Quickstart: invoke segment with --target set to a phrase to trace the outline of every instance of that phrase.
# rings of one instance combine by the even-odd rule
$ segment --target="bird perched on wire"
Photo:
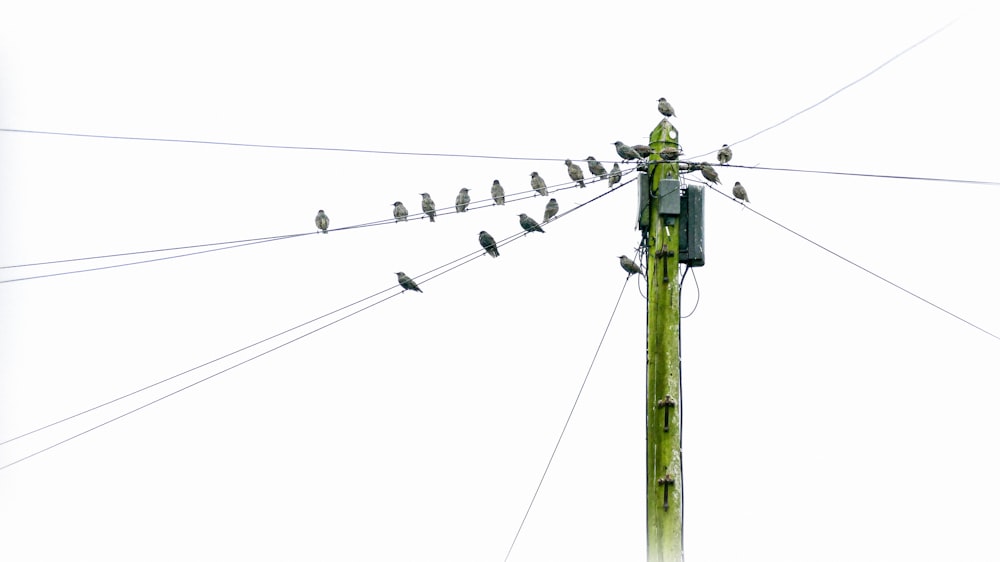
[[[734,186],[732,191],[735,198],[743,201],[749,203],[748,195],[746,190],[738,180]]]
[[[485,231],[480,231],[479,236],[479,242],[486,252],[491,256],[495,258],[499,256],[499,252],[494,238],[490,234]]]
[[[571,159],[566,159],[564,163],[567,165],[568,173],[569,177],[573,180],[577,182],[581,188],[586,187],[583,181],[584,176],[581,168],[570,160]]]
[[[658,109],[660,113],[666,117],[671,117],[675,116],[675,112],[673,108],[669,102],[665,98],[661,97],[658,101]]]
[[[609,176],[609,188],[613,187],[615,184],[620,182],[622,178],[622,174],[618,163],[614,163],[614,164]]]
[[[644,158],[648,158],[653,152],[651,148],[648,145],[638,144],[631,147],[640,157]]]
[[[607,179],[608,174],[602,163],[598,161],[592,156],[588,156],[586,159],[588,164],[588,168],[591,174],[602,179]]]
[[[396,272],[397,277],[399,285],[403,287],[404,291],[409,290],[417,291],[422,293],[422,291],[415,282],[404,273],[402,272]]]
[[[543,219],[543,223],[549,222],[553,217],[557,215],[559,210],[559,206],[555,198],[551,198],[546,205]]]
[[[682,151],[681,151],[679,147],[670,145],[666,145],[665,147],[660,150],[658,154],[662,160],[666,161],[670,161],[677,160]]]
[[[531,185],[532,189],[536,191],[540,195],[544,196],[548,195],[547,188],[545,182],[538,173],[533,171],[531,174]]]
[[[393,203],[394,207],[393,214],[397,222],[406,221],[408,216],[408,212],[403,203],[398,201]]]
[[[642,158],[633,147],[626,145],[620,141],[615,141],[614,145],[618,154],[624,161],[635,160],[641,160]]]
[[[435,204],[428,193],[421,193],[422,199],[422,209],[429,218],[431,222],[435,222],[436,210]]]
[[[503,188],[498,180],[494,179],[491,189],[491,195],[494,201],[495,205],[505,205],[505,192]]]
[[[732,159],[732,152],[728,145],[724,144],[721,149],[717,153],[717,158],[720,164],[725,165]]]
[[[542,233],[545,232],[535,220],[527,216],[524,212],[519,215],[520,220],[520,224],[524,230],[528,233],[535,231]]]
[[[701,163],[700,168],[702,174],[705,179],[712,183],[720,184],[720,182],[718,174],[710,164],[706,163]]]
[[[619,256],[620,264],[623,269],[628,272],[629,276],[633,274],[641,274],[641,270],[640,266],[631,259],[624,255]]]
[[[468,194],[468,188],[461,188],[459,193],[456,199],[456,212],[466,212],[468,206],[471,200]]]
[[[323,210],[319,210],[315,218],[316,227],[320,230],[325,234],[327,232],[329,225],[329,220],[327,216]]]

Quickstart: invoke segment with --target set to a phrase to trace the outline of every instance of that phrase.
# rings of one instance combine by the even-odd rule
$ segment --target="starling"
[[[725,165],[732,159],[732,152],[728,145],[724,144],[717,154],[717,158],[720,164]]]
[[[327,231],[329,226],[329,220],[327,216],[323,210],[319,210],[315,218],[315,223],[317,228],[321,230],[324,234],[328,232]]]
[[[701,172],[705,179],[709,181],[716,184],[720,183],[718,174],[710,164],[706,163],[702,163],[700,166]]]
[[[519,214],[520,219],[520,223],[522,227],[525,231],[529,233],[533,231],[544,233],[544,231],[536,221],[530,217],[523,213]]]
[[[468,194],[468,188],[462,188],[456,198],[456,212],[466,212],[468,206],[470,202],[470,198]]]
[[[681,152],[681,150],[676,146],[667,145],[658,153],[661,159],[665,161],[670,161],[677,160]]]
[[[401,272],[396,272],[398,283],[402,286],[404,290],[412,290],[423,293],[422,291],[414,281],[408,277],[405,273]]]
[[[479,236],[479,241],[481,245],[489,255],[495,258],[499,256],[499,252],[494,238],[490,234],[485,231],[480,231]]]
[[[586,187],[583,181],[583,173],[581,168],[570,160],[566,159],[564,163],[566,164],[568,169],[568,173],[571,179],[577,182],[581,188]]]
[[[421,193],[422,199],[422,208],[424,212],[429,218],[431,222],[435,222],[436,210],[435,204],[428,193]]]
[[[640,157],[645,158],[649,156],[653,153],[652,149],[647,145],[637,144],[639,145],[633,145],[632,148]]]
[[[610,173],[609,178],[609,188],[613,187],[613,185],[621,181],[622,175],[618,163],[615,163]]]
[[[749,203],[748,195],[745,189],[738,180],[733,187],[733,194],[735,198],[743,201]]]
[[[660,113],[666,117],[672,117],[676,115],[673,108],[671,105],[665,98],[661,97],[658,101],[658,109]]]
[[[551,198],[547,204],[545,210],[543,219],[543,223],[547,223],[555,216],[556,216],[559,210],[559,206],[555,198]]]
[[[404,205],[398,201],[393,203],[394,207],[393,214],[397,222],[407,220],[408,212]]]
[[[496,205],[505,205],[505,194],[504,189],[496,178],[493,182],[491,189],[491,195]]]
[[[638,160],[642,158],[635,150],[635,149],[627,145],[620,141],[615,141],[616,150],[619,156],[623,158],[625,162],[626,161],[633,160]]]
[[[543,196],[548,195],[547,188],[544,180],[539,176],[537,172],[531,172],[531,187],[539,194]]]
[[[608,174],[602,163],[598,161],[592,156],[588,156],[586,159],[588,163],[588,167],[591,174],[600,178],[601,179],[607,179]]]
[[[641,267],[632,260],[624,255],[619,256],[620,264],[623,269],[628,272],[629,276],[632,274],[637,274],[641,273]]]

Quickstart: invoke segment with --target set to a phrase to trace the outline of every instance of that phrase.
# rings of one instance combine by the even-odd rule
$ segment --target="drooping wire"
[[[384,302],[406,291],[400,291],[348,314],[224,369],[214,373],[99,424],[11,462],[0,466],[1,471],[127,416],[217,376],[277,350]],[[390,287],[335,310],[203,364],[85,410],[33,430],[3,441],[0,446],[62,423],[116,402],[243,351],[366,301],[392,290],[396,287]],[[476,250],[411,278],[425,283],[487,254],[482,250]],[[552,219],[549,223],[598,200],[634,181],[634,179],[619,184],[611,189],[576,206]],[[526,236],[528,232],[520,232],[503,238],[498,242],[498,246],[508,244],[515,240]],[[427,276],[435,272],[439,272],[434,275]]]
[[[537,486],[506,554],[504,560],[507,561],[523,528],[529,514],[551,465],[581,396],[586,384],[616,313],[625,290],[629,282],[629,277],[624,282],[606,326],[598,344],[590,364],[582,381],[573,403]]]
[[[861,265],[794,230],[763,214],[748,205],[743,205],[744,208],[773,224],[853,266],[903,292],[948,315],[987,335],[1000,341],[1000,336],[993,333],[915,293]],[[743,203],[713,185],[704,183],[710,188],[717,193],[738,203]]]
[[[692,276],[695,283],[695,287],[697,292],[696,296],[696,300],[694,306],[691,311],[687,314],[681,316],[682,319],[687,318],[693,315],[697,308],[700,301],[700,287],[697,281],[696,274],[692,271]],[[691,266],[686,266],[684,273],[681,279],[680,288],[682,291],[684,280],[688,272],[692,269]]]
[[[835,91],[809,106],[772,125],[761,130],[749,136],[734,142],[728,143],[730,147],[743,143],[777,127],[813,109],[853,86],[861,82],[871,76],[897,59],[945,30],[957,21],[957,19],[951,21],[904,49],[865,74]],[[713,153],[716,151],[711,151],[692,157],[692,159],[697,159]]]

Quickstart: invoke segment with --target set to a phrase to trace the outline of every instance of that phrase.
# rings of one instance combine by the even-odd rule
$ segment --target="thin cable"
[[[134,141],[176,143],[253,148],[359,153],[389,155],[491,159],[504,160],[539,161],[554,161],[563,162],[566,158],[549,158],[506,156],[447,153],[434,153],[380,150],[310,146],[264,144],[185,139],[92,134],[7,128],[0,128],[0,132],[74,137]]]
[[[618,308],[626,287],[629,281],[628,277],[623,284],[610,318],[606,326],[596,349],[590,365],[584,377],[572,406],[538,484],[520,524],[504,559],[507,562],[538,494],[568,426],[602,346]]]
[[[759,212],[748,205],[743,205],[744,208],[764,219],[855,267],[923,302],[983,333],[995,339],[1000,340],[999,336],[944,308],[912,292],[882,276],[868,269],[845,257]],[[717,193],[742,204],[742,202],[721,191],[713,185],[705,184]]]
[[[783,124],[802,114],[811,110],[851,87],[859,83],[874,74],[900,57],[943,31],[955,23],[957,19],[951,21],[893,56],[862,76],[851,82],[811,105],[772,125],[736,142],[729,143],[730,147],[734,146],[754,138]],[[715,153],[712,151],[693,157],[695,159]]]
[[[785,168],[777,168],[757,166],[744,166],[728,164],[720,168],[740,168],[754,170],[762,170],[820,174],[861,177],[937,182],[1000,186],[1000,182],[992,181],[944,178],[892,175],[849,172],[828,171]]]
[[[687,318],[693,315],[697,308],[700,301],[700,287],[697,281],[696,275],[692,270],[692,276],[695,283],[695,287],[697,292],[695,304],[690,313],[681,316],[682,319]],[[683,282],[689,270],[691,270],[691,266],[687,266],[681,280],[681,290],[683,287]]]

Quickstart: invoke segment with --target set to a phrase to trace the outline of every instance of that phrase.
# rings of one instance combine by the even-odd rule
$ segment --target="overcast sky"
[[[617,160],[612,142],[643,143],[660,119],[655,100],[669,98],[686,155],[695,156],[750,136],[835,92],[954,19],[951,26],[824,104],[733,148],[735,165],[996,181],[998,10],[989,2],[685,3],[235,2],[0,1],[0,128],[257,144],[539,158],[500,160],[152,142],[0,132],[0,266],[312,232],[315,212],[324,208],[334,228],[388,219],[397,199],[410,209],[411,221],[305,236],[126,267],[0,283],[0,442],[171,377],[387,289],[365,305],[397,293],[396,270],[414,277],[477,251],[480,229],[499,239],[519,233],[518,212],[541,219],[547,198],[536,197],[459,214],[444,214],[462,186],[479,202],[498,178],[510,194],[527,190],[534,170],[552,186],[568,182],[563,158]],[[338,319],[333,325],[0,472],[0,556],[5,560],[504,560],[627,279],[616,260],[639,246],[634,182],[500,249],[500,258],[481,257],[363,311],[355,306],[65,423],[0,446],[0,466],[18,460]],[[845,262],[714,192],[707,192],[706,263],[684,281],[683,320],[685,549],[688,560],[996,560],[1000,462],[997,441],[1000,341]],[[1000,334],[995,216],[1000,204],[999,186],[720,168],[724,191],[741,180],[756,211],[989,332]],[[645,299],[630,279],[569,426],[510,557],[511,561],[645,559]],[[168,256],[157,254],[0,270],[0,281]],[[555,193],[564,212],[607,190],[596,183]],[[434,224],[420,219],[420,192],[430,192],[442,213]]]

